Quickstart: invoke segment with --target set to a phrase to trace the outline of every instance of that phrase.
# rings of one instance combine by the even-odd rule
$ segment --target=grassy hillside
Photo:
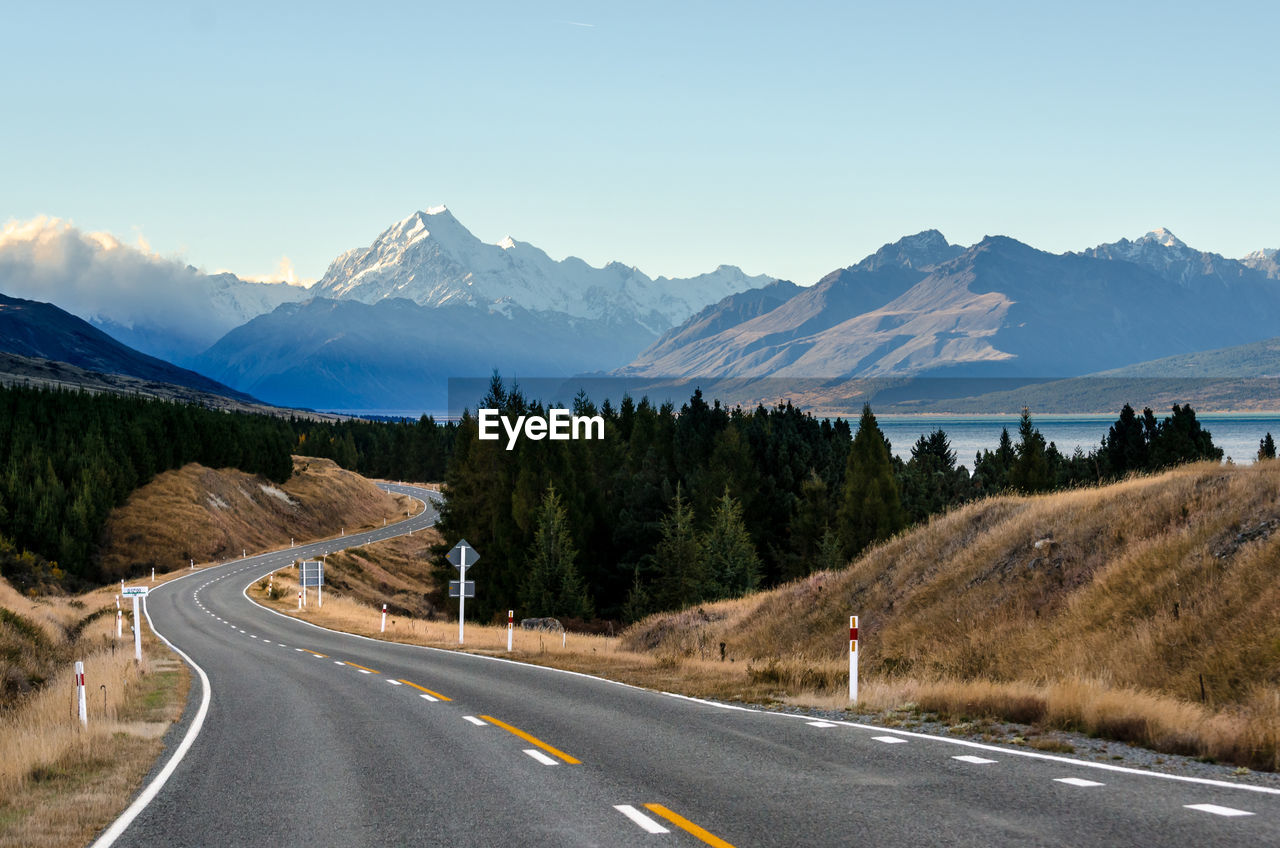
[[[162,474],[130,496],[125,504],[112,512],[105,527],[99,554],[104,575],[146,574],[153,565],[159,572],[182,567],[192,558],[198,563],[239,556],[243,550],[255,551],[330,535],[343,528],[350,533],[405,516],[409,501],[388,495],[364,478],[340,468],[332,460],[295,456],[292,478],[278,486],[263,477],[229,469],[210,469],[194,464]]]
[[[1271,769],[1280,766],[1280,527],[1280,463],[1264,462],[1247,468],[1201,464],[1100,488],[1034,497],[998,497],[971,504],[876,547],[841,571],[825,572],[748,598],[652,617],[625,634],[624,647],[675,658],[712,656],[723,641],[727,657],[750,663],[754,677],[775,681],[780,693],[814,690],[836,693],[846,684],[848,615],[860,614],[863,688],[872,705],[888,707],[907,703],[951,714],[988,715],[1104,734],[1178,753],[1191,753]]]

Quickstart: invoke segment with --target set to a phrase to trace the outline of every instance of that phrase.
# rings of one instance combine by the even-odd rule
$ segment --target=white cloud
[[[80,317],[108,328],[120,339],[152,354],[181,360],[197,354],[232,328],[283,303],[305,296],[297,287],[251,283],[226,275],[209,276],[177,259],[156,255],[140,232],[134,228],[139,247],[130,246],[108,233],[82,232],[71,221],[43,216],[27,221],[9,221],[0,232],[0,292],[12,296],[53,303]]]

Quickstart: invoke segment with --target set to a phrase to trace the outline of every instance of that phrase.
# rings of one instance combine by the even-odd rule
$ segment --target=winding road
[[[243,594],[249,584],[297,559],[394,536],[435,523],[435,509],[423,513],[385,528],[213,566],[157,587],[147,601],[150,626],[196,669],[196,680],[184,719],[154,778],[120,819],[98,839],[97,846],[364,846],[368,845],[501,846],[885,846],[1280,845],[1280,790],[1166,776],[1060,756],[700,701],[498,658],[395,644],[329,631],[264,609]],[[386,483],[382,487],[433,504],[437,492]]]

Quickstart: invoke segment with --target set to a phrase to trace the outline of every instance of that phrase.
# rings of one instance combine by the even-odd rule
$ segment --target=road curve
[[[730,846],[1280,845],[1280,791],[1172,778],[1032,752],[719,705],[496,658],[389,643],[329,631],[268,611],[245,598],[245,586],[294,560],[397,535],[435,523],[434,508],[424,513],[386,528],[226,563],[159,586],[147,601],[151,626],[201,672],[184,719],[189,746],[164,779],[98,840],[102,846],[342,846],[387,845],[494,846],[513,842],[560,846]],[[386,483],[384,488],[432,502],[438,493]]]

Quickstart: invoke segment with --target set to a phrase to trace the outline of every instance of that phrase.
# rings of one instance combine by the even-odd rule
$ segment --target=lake
[[[1015,415],[958,416],[938,415],[901,416],[885,415],[876,417],[880,427],[890,441],[894,454],[909,460],[911,447],[919,437],[940,428],[946,432],[958,462],[972,470],[976,453],[980,450],[992,450],[997,446],[1002,428],[1007,427],[1016,445],[1019,417]],[[1197,419],[1211,434],[1214,444],[1224,450],[1224,455],[1243,465],[1255,461],[1259,442],[1267,432],[1280,439],[1280,418],[1273,414],[1197,414]],[[1072,415],[1033,417],[1033,422],[1048,442],[1054,442],[1061,453],[1069,456],[1078,446],[1087,453],[1097,448],[1118,416]],[[856,431],[857,417],[851,422]]]

